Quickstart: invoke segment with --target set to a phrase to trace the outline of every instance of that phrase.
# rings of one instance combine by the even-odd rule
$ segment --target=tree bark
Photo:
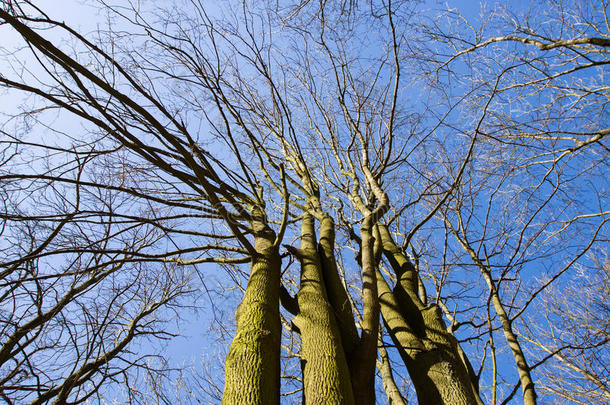
[[[333,309],[328,300],[322,272],[322,268],[318,254],[314,224],[314,220],[310,214],[305,214],[302,223],[302,242],[297,254],[301,262],[301,284],[297,297],[300,313],[292,320],[301,333],[302,348],[301,355],[304,377],[304,403],[308,405],[330,405],[335,404],[350,405],[354,404],[351,380],[338,326]]]
[[[434,405],[483,404],[476,388],[460,355],[459,344],[454,336],[448,332],[439,307],[435,305],[425,306],[418,297],[418,276],[414,267],[398,246],[394,242],[385,226],[380,225],[379,228],[385,254],[397,276],[397,284],[392,292],[379,270],[377,274],[377,282],[382,314],[390,335],[396,345],[412,379],[420,405]]]
[[[361,227],[361,241],[362,289],[362,320],[360,341],[357,349],[349,360],[356,405],[375,405],[375,371],[377,355],[377,346],[379,330],[379,317],[380,311],[376,277],[377,262],[374,249],[375,239],[373,235],[374,228],[373,217],[369,215],[363,221]]]
[[[281,261],[277,247],[274,247],[275,233],[265,225],[255,238],[255,249],[257,253],[252,259],[250,276],[244,297],[236,312],[237,330],[226,359],[225,368],[225,384],[222,405],[279,405],[280,383],[280,352],[281,326],[279,312],[279,296]]]
[[[406,405],[406,402],[396,384],[393,374],[390,362],[390,359],[380,334],[379,341],[379,354],[380,359],[378,363],[378,368],[382,378],[383,387],[387,397],[389,405]]]
[[[319,250],[323,273],[324,281],[328,296],[328,299],[334,310],[335,315],[337,319],[344,351],[348,358],[354,351],[358,343],[359,337],[354,318],[353,310],[343,283],[339,275],[337,265],[335,258],[335,233],[333,219],[329,215],[325,215],[322,219],[320,226],[320,235]]]

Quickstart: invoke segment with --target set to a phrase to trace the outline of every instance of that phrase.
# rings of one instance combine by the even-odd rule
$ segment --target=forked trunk
[[[301,357],[303,366],[304,382],[304,403],[308,405],[353,405],[354,401],[349,372],[339,330],[333,309],[328,300],[322,272],[322,268],[317,249],[313,218],[309,215],[305,215],[302,226],[302,243],[298,253],[301,264],[301,284],[297,298],[300,312],[293,321],[300,331],[302,344]]]

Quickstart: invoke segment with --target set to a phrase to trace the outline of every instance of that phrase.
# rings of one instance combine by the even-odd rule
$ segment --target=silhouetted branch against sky
[[[429,1],[225,1],[0,1],[0,397],[7,403],[135,402],[234,403],[261,395],[269,403],[314,402],[325,389],[332,403],[384,403],[417,397],[418,403],[543,403],[605,403],[609,401],[607,298],[608,268],[610,88],[607,82],[610,48],[609,3],[602,1],[433,2]]]

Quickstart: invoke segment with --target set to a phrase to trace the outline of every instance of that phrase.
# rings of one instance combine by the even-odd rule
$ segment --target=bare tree
[[[609,30],[603,27],[605,12],[585,3],[573,13],[552,2],[545,6],[548,24],[533,9],[525,16],[497,7],[477,28],[455,10],[430,11],[417,2],[356,2],[230,3],[222,14],[195,0],[151,10],[129,2],[100,2],[111,22],[107,29],[85,35],[40,10],[32,1],[2,1],[0,21],[20,36],[23,47],[5,54],[0,84],[30,97],[27,105],[4,124],[2,142],[3,304],[13,309],[2,314],[1,393],[8,402],[82,402],[94,396],[101,401],[113,386],[123,387],[130,402],[172,402],[172,394],[187,401],[216,398],[227,404],[297,402],[371,405],[380,399],[377,388],[385,390],[391,403],[404,401],[393,376],[407,373],[420,404],[471,404],[511,400],[521,387],[524,403],[533,404],[540,392],[535,386],[559,356],[579,368],[546,333],[528,323],[544,324],[534,309],[551,288],[584,264],[607,238],[607,120],[603,110],[608,94],[603,76]],[[241,294],[225,363],[223,388],[209,375],[189,376],[187,370],[170,370],[168,359],[149,360],[140,343],[172,337],[165,322],[197,306],[206,275],[223,270],[224,287],[237,286]],[[381,323],[394,344],[379,350]],[[79,131],[61,126],[67,115],[79,122]],[[594,356],[608,340],[594,347],[581,342],[583,350]],[[179,375],[178,394],[171,392],[169,375]],[[44,127],[57,141],[29,133]]]
[[[543,300],[545,322],[536,321],[522,331],[523,338],[532,345],[532,355],[540,362],[549,362],[541,371],[541,389],[559,397],[565,403],[606,403],[610,395],[608,384],[608,354],[606,348],[609,339],[608,326],[608,264],[607,257],[602,256],[597,258],[592,258],[592,267],[586,269],[581,266],[565,286],[555,285],[548,290]]]

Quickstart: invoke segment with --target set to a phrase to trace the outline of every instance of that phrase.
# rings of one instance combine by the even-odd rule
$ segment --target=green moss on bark
[[[322,268],[316,247],[316,240],[313,218],[307,214],[303,220],[302,231],[302,243],[299,253],[302,267],[300,289],[297,296],[300,312],[293,321],[300,331],[302,344],[301,356],[303,364],[304,382],[304,396],[306,405],[332,404],[352,405],[354,401],[350,377],[346,359],[333,309],[328,300],[322,272]]]
[[[482,403],[465,363],[462,359],[458,342],[452,334],[448,332],[437,305],[427,306],[418,298],[418,276],[416,270],[402,251],[394,242],[386,227],[380,226],[380,230],[384,251],[397,277],[397,283],[392,292],[380,272],[376,273],[382,314],[390,335],[395,343],[408,370],[417,393],[419,403],[423,405],[465,405]]]
[[[256,249],[258,254],[253,258],[250,276],[244,297],[236,312],[237,331],[230,348],[225,365],[225,384],[222,405],[279,405],[280,379],[280,350],[281,328],[279,312],[279,293],[281,261],[277,249],[272,246],[274,235],[270,231],[256,239]]]

